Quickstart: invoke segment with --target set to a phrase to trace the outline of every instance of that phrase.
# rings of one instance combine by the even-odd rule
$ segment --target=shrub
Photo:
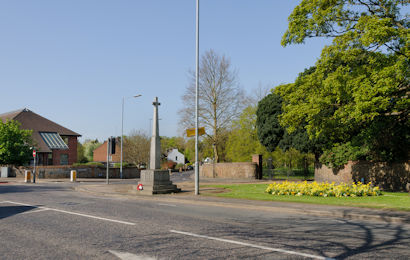
[[[328,197],[344,197],[377,196],[382,195],[378,187],[372,187],[371,183],[365,184],[360,182],[351,184],[347,184],[343,183],[336,186],[334,182],[330,183],[316,183],[318,182],[308,183],[306,181],[299,183],[284,181],[286,182],[280,183],[273,183],[269,185],[265,191],[270,194],[275,195],[313,196]]]
[[[175,169],[177,169],[184,168],[184,164],[177,164],[175,167]]]
[[[124,168],[128,167],[132,167],[132,164],[126,163],[128,162],[123,162],[122,167]],[[114,163],[114,168],[120,168],[121,167],[121,163]]]
[[[100,167],[104,167],[104,164],[103,164],[99,162],[88,162],[86,163],[74,163],[73,166],[93,166]]]
[[[176,165],[176,163],[172,161],[168,161],[164,163],[163,163],[161,167],[163,169],[174,169]]]

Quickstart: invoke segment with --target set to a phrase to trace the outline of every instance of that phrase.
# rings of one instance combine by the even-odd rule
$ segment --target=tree
[[[98,140],[98,139],[93,140],[87,139],[86,139],[82,145],[84,150],[84,155],[87,161],[90,162],[94,161],[93,157],[93,153],[95,149],[101,145],[101,144]]]
[[[125,136],[124,138],[123,151],[123,155],[124,161],[132,164],[137,165],[143,164],[148,165],[149,161],[150,151],[150,138],[144,132],[140,131],[136,131],[134,130],[129,136]]]
[[[256,119],[257,133],[259,141],[271,152],[275,150],[279,143],[282,139],[285,131],[283,127],[279,124],[279,117],[282,112],[282,97],[275,93],[271,93],[264,98],[260,101],[259,101],[256,113],[257,118]]]
[[[77,162],[82,163],[87,163],[88,161],[87,157],[85,155],[85,150],[83,144],[80,144],[82,143],[78,141],[77,144]]]
[[[193,138],[189,138],[186,142],[184,153],[185,158],[187,158],[189,162],[193,163],[194,161],[195,163],[195,139]],[[203,155],[204,145],[200,137],[199,140],[198,147],[199,153],[198,157],[200,158],[204,158],[205,156]]]
[[[408,5],[408,1],[381,1],[363,0],[335,1],[319,0],[315,1],[303,0],[294,10],[289,19],[289,26],[281,41],[284,46],[295,43],[303,43],[307,37],[333,37],[332,44],[324,48],[320,58],[309,73],[301,73],[294,83],[280,86],[277,92],[284,98],[283,113],[279,122],[291,132],[305,125],[310,137],[326,137],[328,141],[324,153],[328,155],[338,153],[338,162],[328,157],[326,161],[336,166],[353,159],[367,159],[383,161],[397,160],[408,155],[410,125],[408,115],[410,104],[408,97],[410,82],[410,68],[409,59],[410,55],[409,26],[407,18],[400,13],[401,7]]]
[[[316,137],[309,138],[308,134],[304,128],[304,124],[299,125],[299,128],[291,133],[288,132],[287,129],[280,124],[280,118],[282,115],[283,98],[274,91],[273,92],[261,100],[258,105],[257,112],[257,118],[256,123],[258,131],[258,136],[259,140],[269,151],[274,152],[275,156],[283,154],[277,152],[277,148],[279,148],[284,152],[283,157],[281,160],[291,168],[293,164],[291,163],[297,158],[302,158],[300,160],[304,162],[303,167],[306,175],[308,173],[308,169],[310,154],[308,153],[313,153],[318,160],[321,150],[321,146],[318,138]]]
[[[177,149],[182,153],[184,153],[185,147],[185,141],[183,137],[170,137],[162,136],[160,137],[161,145],[161,152],[165,155],[167,151],[171,149]]]
[[[227,144],[227,160],[235,162],[242,162],[251,161],[252,155],[255,154],[267,153],[266,149],[261,145],[259,141],[257,136],[256,123],[256,106],[250,106],[244,109],[239,119],[233,122],[232,130],[229,136]]]
[[[219,161],[219,155],[222,151],[224,130],[230,126],[233,120],[237,119],[242,109],[244,97],[243,90],[238,86],[236,72],[232,70],[230,60],[224,56],[220,56],[211,49],[203,55],[200,63],[199,76],[199,125],[206,127],[207,134],[205,139],[213,145],[215,161]],[[195,75],[191,72],[191,82],[182,98],[184,107],[181,111],[181,124],[187,128],[191,128],[195,126]]]
[[[12,120],[7,120],[4,124],[0,119],[0,164],[22,165],[26,163],[31,159],[32,153],[31,147],[33,147],[33,142],[31,136],[33,131],[29,130],[20,129],[20,123]]]

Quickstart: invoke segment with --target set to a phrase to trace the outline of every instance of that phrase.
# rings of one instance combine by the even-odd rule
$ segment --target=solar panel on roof
[[[67,145],[58,133],[40,132],[40,134],[47,146],[51,149],[69,149]]]

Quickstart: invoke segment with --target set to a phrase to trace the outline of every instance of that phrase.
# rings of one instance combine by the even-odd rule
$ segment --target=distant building
[[[107,141],[105,141],[105,142],[96,148],[93,153],[93,161],[95,162],[99,162],[106,163],[107,159]],[[117,138],[115,153],[115,154],[110,155],[110,163],[119,163],[121,160],[121,155],[120,138]]]
[[[25,108],[23,109],[6,113],[0,115],[0,119],[4,122],[7,120],[14,120],[20,123],[22,129],[33,130],[32,137],[35,144],[37,155],[38,165],[70,165],[77,162],[77,138],[81,135],[41,116]]]
[[[167,159],[170,161],[172,161],[178,164],[185,164],[185,156],[176,149],[172,149],[168,154]]]

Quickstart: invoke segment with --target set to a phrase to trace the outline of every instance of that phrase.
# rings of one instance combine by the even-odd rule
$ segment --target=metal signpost
[[[109,184],[109,162],[110,148],[111,138],[108,138],[107,143],[107,160],[106,175],[106,184]]]

